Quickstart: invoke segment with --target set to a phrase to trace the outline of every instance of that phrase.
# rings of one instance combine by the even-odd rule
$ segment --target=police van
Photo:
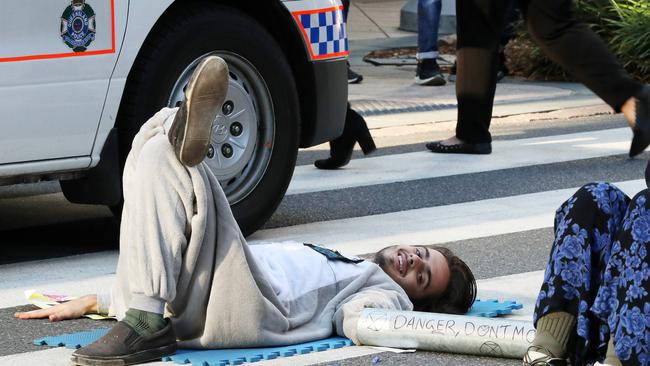
[[[343,128],[347,96],[346,68],[345,59],[348,53],[346,29],[340,0],[46,0],[4,1],[0,17],[0,183],[4,185],[59,179],[64,196],[71,202],[109,205],[118,214],[121,206],[121,171],[133,138],[143,123],[161,107],[179,105],[189,77],[197,64],[207,55],[218,55],[227,61],[230,71],[228,95],[214,124],[211,144],[205,161],[218,179],[244,232],[249,233],[260,227],[274,211],[284,195],[292,175],[299,147],[308,147],[336,138]]]

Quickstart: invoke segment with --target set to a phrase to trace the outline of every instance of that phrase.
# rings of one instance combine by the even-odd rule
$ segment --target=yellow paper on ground
[[[73,297],[62,295],[42,294],[37,292],[34,290],[25,290],[24,294],[28,302],[42,309],[48,308],[61,303],[76,299],[76,297]],[[87,314],[83,316],[95,320],[113,319],[114,317],[105,316],[97,314]]]

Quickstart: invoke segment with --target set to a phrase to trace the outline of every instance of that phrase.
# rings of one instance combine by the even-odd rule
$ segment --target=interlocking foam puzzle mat
[[[214,366],[237,365],[282,357],[289,357],[297,355],[351,346],[352,342],[348,338],[332,337],[326,339],[282,347],[275,347],[240,349],[202,350],[180,349],[175,355],[164,357],[163,361],[173,361],[179,364],[191,364],[195,366]],[[93,330],[40,338],[33,341],[34,345],[39,345],[55,347],[80,348],[93,342],[107,333],[110,328],[102,328]],[[493,317],[509,314],[514,310],[521,309],[522,305],[513,300],[502,301],[494,300],[481,300],[477,299],[470,310],[466,315],[470,316]]]
[[[179,364],[191,364],[195,366],[214,366],[237,365],[278,358],[323,351],[330,349],[336,349],[353,345],[352,341],[346,338],[338,337],[333,337],[321,340],[282,347],[275,347],[240,349],[204,350],[180,349],[174,355],[163,358],[163,361],[173,361]],[[34,340],[34,345],[63,346],[69,348],[80,348],[93,342],[107,333],[111,328],[103,328],[94,330],[41,338]]]
[[[92,330],[46,337],[40,338],[33,341],[34,345],[40,345],[54,347],[80,348],[92,343],[106,334],[112,328],[100,328]]]
[[[239,365],[248,362],[256,362],[262,360],[268,360],[280,357],[290,357],[296,355],[305,354],[340,348],[353,345],[352,341],[346,338],[338,337],[333,337],[318,341],[303,343],[291,346],[247,349],[204,350],[199,351],[185,350],[181,350],[174,355],[165,358],[166,361],[170,360],[180,364],[188,364],[206,366],[214,366]]]
[[[464,315],[470,316],[491,317],[495,317],[503,315],[511,314],[513,310],[523,309],[523,305],[513,300],[500,301],[493,299],[483,300],[477,299],[473,304],[468,313]]]

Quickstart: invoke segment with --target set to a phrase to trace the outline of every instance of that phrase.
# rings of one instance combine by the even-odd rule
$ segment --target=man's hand
[[[21,319],[38,319],[49,318],[50,321],[58,321],[70,319],[76,319],[81,317],[86,314],[97,312],[97,299],[96,295],[87,295],[80,298],[69,301],[49,308],[36,310],[25,312],[19,312],[14,314],[15,317]]]

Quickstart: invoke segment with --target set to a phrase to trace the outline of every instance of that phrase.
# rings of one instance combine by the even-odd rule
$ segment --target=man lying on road
[[[125,365],[156,359],[175,351],[178,343],[189,348],[221,348],[287,345],[329,337],[333,332],[359,343],[356,333],[357,322],[364,307],[464,314],[475,300],[476,282],[470,269],[447,249],[406,246],[391,246],[377,253],[373,261],[348,257],[321,247],[299,243],[247,245],[235,221],[219,183],[201,162],[209,145],[212,123],[227,91],[228,68],[221,58],[209,57],[199,65],[189,83],[180,109],[163,109],[144,124],[135,139],[124,170],[124,199],[117,278],[110,296],[90,295],[52,308],[15,314],[24,319],[49,317],[53,321],[75,318],[94,312],[116,316],[120,320],[106,336],[72,354],[75,365]],[[632,199],[613,186],[602,182],[585,185],[556,211],[555,239],[535,312],[537,334],[524,359],[524,366],[565,365],[568,357],[573,365],[590,365],[600,360],[609,365],[648,365],[650,361],[650,302],[648,293],[650,273],[650,191],[644,190]]]
[[[115,284],[110,294],[90,295],[47,309],[15,314],[21,319],[48,318],[53,321],[76,318],[88,313],[115,315],[119,321],[109,333],[94,343],[74,352],[71,361],[78,365],[127,365],[158,359],[175,351],[178,345],[189,348],[224,348],[286,345],[326,338],[335,333],[358,342],[355,326],[364,307],[445,312],[461,314],[469,310],[475,298],[476,286],[474,276],[466,264],[447,249],[406,246],[389,247],[376,254],[374,262],[345,256],[321,247],[299,243],[276,243],[248,246],[239,229],[218,181],[202,163],[210,143],[211,125],[227,93],[228,71],[226,63],[218,57],[207,57],[197,68],[187,86],[185,98],[178,110],[165,108],[144,124],[134,140],[124,171],[124,206],[121,225],[119,258]]]

